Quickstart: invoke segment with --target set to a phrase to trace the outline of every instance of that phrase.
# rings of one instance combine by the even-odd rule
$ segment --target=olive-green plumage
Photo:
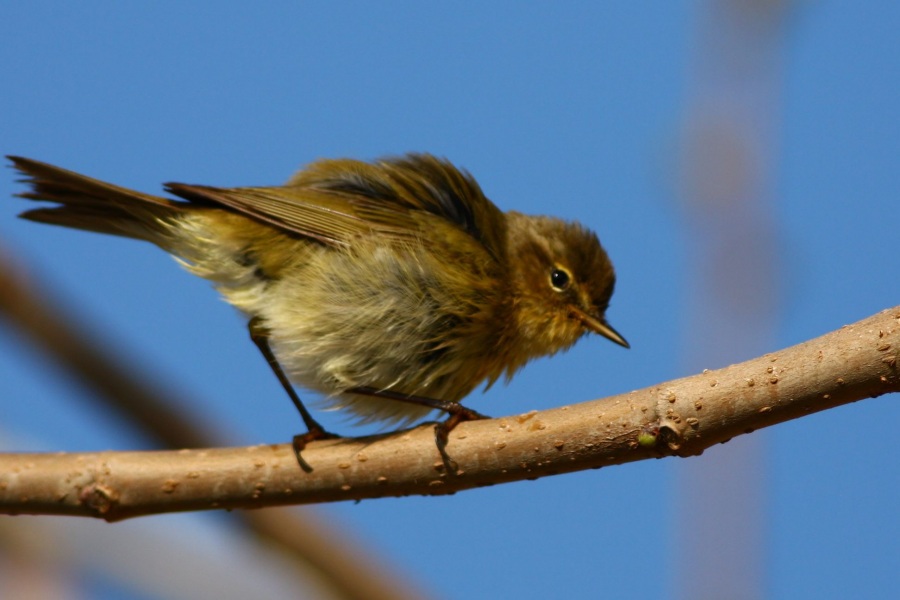
[[[443,160],[422,153],[368,163],[354,160],[320,160],[295,175],[284,187],[221,188],[171,183],[165,188],[181,201],[142,194],[29,159],[10,157],[32,188],[20,197],[57,204],[23,213],[25,219],[147,240],[172,254],[193,273],[210,280],[229,302],[265,325],[274,354],[292,381],[323,394],[331,406],[349,409],[365,421],[408,422],[427,415],[431,408],[346,391],[362,387],[458,402],[481,383],[509,377],[531,359],[565,349],[590,330],[627,347],[627,343],[604,320],[614,283],[614,269],[595,235],[580,225],[546,217],[501,212],[483,193],[472,177]]]

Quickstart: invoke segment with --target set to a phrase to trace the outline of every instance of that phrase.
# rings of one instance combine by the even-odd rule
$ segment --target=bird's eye
[[[560,268],[556,268],[551,271],[550,278],[550,283],[554,290],[558,291],[562,291],[568,288],[571,282],[571,278],[568,272]]]

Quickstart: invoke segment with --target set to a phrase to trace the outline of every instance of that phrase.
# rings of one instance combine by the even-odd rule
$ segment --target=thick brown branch
[[[897,361],[900,350],[900,306],[797,346],[732,366],[610,398],[520,416],[463,423],[453,431],[446,449],[459,465],[458,472],[448,473],[434,444],[433,427],[426,425],[400,433],[356,439],[329,440],[310,444],[303,456],[314,469],[310,474],[299,469],[290,444],[251,447],[157,452],[113,452],[74,454],[0,454],[0,513],[86,515],[112,520],[162,512],[224,508],[245,508],[419,494],[446,494],[470,488],[673,455],[689,456],[740,434],[850,402],[900,390]]]

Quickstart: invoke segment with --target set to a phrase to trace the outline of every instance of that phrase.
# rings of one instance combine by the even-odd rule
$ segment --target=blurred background
[[[442,155],[470,171],[500,208],[577,219],[597,232],[615,263],[620,280],[607,317],[633,346],[629,352],[598,338],[586,338],[568,353],[532,363],[509,384],[470,396],[469,406],[496,417],[626,392],[798,343],[900,303],[898,240],[900,188],[900,4],[892,2],[729,0],[655,3],[339,3],[268,3],[263,11],[238,2],[158,2],[153,7],[110,2],[6,2],[0,12],[0,153],[28,156],[146,192],[159,193],[164,180],[226,186],[278,184],[304,164],[321,157],[373,158],[415,150]],[[890,428],[900,417],[897,394],[805,417],[712,449],[697,460],[667,459],[470,491],[449,497],[386,499],[289,510],[335,546],[351,552],[344,562],[378,572],[409,596],[452,599],[497,597],[818,598],[876,597],[894,589],[900,564],[900,472]],[[96,343],[177,399],[176,406],[223,444],[285,443],[302,428],[300,419],[246,334],[243,318],[162,252],[148,244],[32,224],[15,218],[26,205],[9,197],[24,189],[11,169],[0,176],[0,258]],[[12,598],[352,597],[315,568],[317,558],[293,559],[239,525],[232,514],[153,516],[114,525],[78,519],[30,517],[0,518],[0,597]],[[129,450],[159,447],[159,442],[54,363],[9,319],[0,319],[0,442],[7,451]],[[317,413],[327,427],[348,435],[367,433],[336,414]]]

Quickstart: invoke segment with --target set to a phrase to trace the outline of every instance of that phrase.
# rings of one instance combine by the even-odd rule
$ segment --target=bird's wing
[[[166,184],[167,191],[192,202],[220,205],[288,232],[308,237],[328,245],[351,247],[355,236],[375,234],[394,239],[414,238],[428,242],[427,223],[433,224],[436,217],[450,223],[479,243],[496,259],[502,249],[504,215],[483,193],[473,178],[444,160],[425,154],[412,154],[370,163],[346,159],[317,161],[296,175],[284,187],[222,188],[174,183]]]

